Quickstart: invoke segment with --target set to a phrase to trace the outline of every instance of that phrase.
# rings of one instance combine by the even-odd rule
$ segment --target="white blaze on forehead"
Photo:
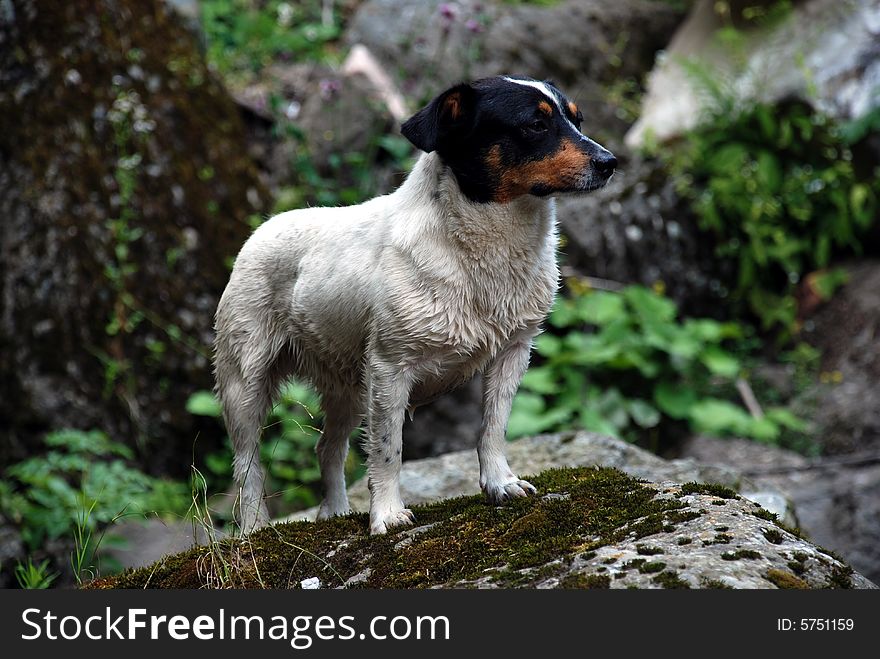
[[[546,83],[534,80],[525,80],[513,78],[507,76],[503,76],[504,80],[512,83],[533,88],[537,90],[554,102],[564,120],[580,135],[583,136],[581,132],[569,119],[560,102],[559,98],[554,94]]]

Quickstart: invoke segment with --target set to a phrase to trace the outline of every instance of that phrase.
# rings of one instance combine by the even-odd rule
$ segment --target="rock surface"
[[[552,78],[588,108],[587,131],[615,146],[628,125],[619,115],[617,105],[609,99],[608,87],[627,77],[644,75],[653,66],[655,53],[664,46],[683,17],[683,11],[670,3],[630,0],[609,3],[598,0],[569,0],[540,7],[529,3],[486,2],[478,0],[409,2],[405,0],[367,0],[357,9],[344,38],[349,45],[363,43],[399,79],[403,92],[420,103],[454,82],[505,73],[529,75],[541,79]]]
[[[758,20],[741,26],[740,40],[722,39],[719,35],[729,20],[718,13],[719,4],[709,0],[700,0],[672,39],[662,62],[651,74],[641,116],[625,138],[629,147],[639,147],[648,139],[662,141],[671,139],[697,124],[706,95],[681,66],[682,59],[696,61],[739,97],[774,102],[787,97],[798,97],[817,104],[820,109],[839,119],[850,119],[862,116],[880,103],[876,91],[880,82],[880,9],[874,0],[811,0],[794,4],[790,13],[781,20],[764,25]],[[730,3],[735,12],[747,6],[772,13],[780,3],[768,2]]]
[[[482,495],[452,499],[414,508],[419,527],[395,529],[384,536],[367,536],[367,515],[360,514],[320,521],[279,524],[238,540],[192,549],[147,567],[90,583],[89,588],[185,588],[210,587],[291,588],[302,587],[447,588],[490,588],[507,587],[566,588],[877,588],[874,584],[831,555],[776,522],[773,515],[724,486],[670,483],[646,484],[609,467],[551,470],[532,478],[539,496],[514,500],[502,508],[489,505]]]
[[[506,450],[511,467],[517,474],[536,473],[552,468],[594,466],[615,467],[633,476],[655,482],[668,481],[704,481],[718,483],[748,492],[761,492],[754,484],[743,478],[738,470],[730,467],[703,464],[691,459],[667,460],[624,441],[589,432],[565,432],[520,439],[508,444]],[[463,450],[435,457],[404,462],[401,474],[401,493],[407,505],[436,501],[447,498],[478,493],[479,467],[475,450]],[[352,510],[364,512],[369,510],[369,492],[365,477],[348,488]],[[286,518],[290,520],[314,519],[318,508],[313,508]],[[794,522],[793,511],[786,506],[772,511],[790,522]],[[779,495],[778,491],[770,490],[765,493]]]
[[[822,353],[822,371],[829,375],[830,383],[818,385],[804,394],[800,405],[814,411],[818,428],[817,435],[823,438],[823,447],[827,453],[844,453],[867,450],[880,451],[880,370],[880,260],[866,260],[847,266],[848,282],[805,323],[804,337]]]
[[[251,230],[247,217],[265,211],[266,195],[245,152],[243,128],[237,108],[204,63],[193,36],[163,2],[121,2],[72,0],[51,8],[42,3],[24,0],[0,6],[0,117],[0,394],[0,425],[5,431],[0,447],[0,465],[21,458],[37,445],[43,432],[59,427],[99,428],[137,449],[153,471],[184,470],[200,426],[183,407],[190,393],[212,386],[209,351],[215,305],[228,277],[228,263]]]
[[[649,287],[662,282],[666,295],[675,300],[683,312],[695,316],[716,315],[726,293],[722,281],[732,279],[715,257],[713,240],[698,228],[698,221],[688,202],[681,198],[666,166],[659,160],[634,157],[627,162],[606,187],[589,195],[560,197],[557,201],[557,216],[566,240],[560,250],[562,261],[576,271],[624,285],[641,284]]]
[[[684,457],[720,467],[742,469],[745,476],[759,491],[780,493],[790,501],[797,515],[797,524],[807,537],[844,557],[855,569],[876,582],[880,581],[880,461],[876,452],[822,457],[810,459],[796,453],[746,440],[692,437],[682,446],[680,454]]]

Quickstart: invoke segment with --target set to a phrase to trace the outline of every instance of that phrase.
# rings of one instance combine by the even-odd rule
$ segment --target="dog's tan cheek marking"
[[[493,197],[494,201],[504,203],[528,193],[535,185],[542,184],[555,189],[562,189],[571,184],[573,178],[584,171],[590,163],[590,157],[578,148],[572,140],[564,139],[556,152],[540,160],[530,162],[514,167],[504,168],[501,162],[499,145],[493,146],[485,160],[491,174],[498,176],[498,186]]]
[[[552,116],[553,111],[551,105],[545,101],[541,101],[538,105],[538,109],[543,113],[548,116]]]

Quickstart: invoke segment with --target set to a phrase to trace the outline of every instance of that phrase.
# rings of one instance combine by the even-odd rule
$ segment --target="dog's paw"
[[[343,516],[349,514],[351,511],[350,507],[347,502],[343,504],[342,503],[336,504],[330,503],[325,500],[321,503],[316,516],[316,520],[328,519],[337,516]]]
[[[415,521],[415,517],[411,510],[404,508],[399,510],[389,511],[385,514],[374,516],[371,515],[370,528],[371,535],[379,535],[384,534],[393,527],[398,526],[407,526],[412,525]]]
[[[528,496],[536,494],[537,490],[530,482],[513,477],[496,483],[489,482],[483,488],[490,502],[496,505],[500,505],[515,498]]]

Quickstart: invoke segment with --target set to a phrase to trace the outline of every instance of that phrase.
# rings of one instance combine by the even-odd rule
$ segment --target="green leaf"
[[[830,300],[837,289],[845,284],[849,281],[849,273],[845,270],[841,268],[837,268],[826,271],[815,273],[813,277],[812,282],[816,292],[820,297],[824,301]]]
[[[564,328],[579,323],[579,318],[574,301],[559,296],[548,318],[550,324],[558,328]]]
[[[721,341],[724,337],[724,326],[720,322],[709,319],[687,319],[684,323],[684,330],[689,334],[696,337],[702,341],[709,343],[713,343]]]
[[[186,403],[186,410],[192,414],[201,416],[220,417],[222,413],[221,405],[212,392],[208,391],[197,391],[189,397]]]
[[[715,398],[707,398],[696,403],[691,409],[690,418],[695,430],[713,435],[734,435],[764,440],[774,439],[779,432],[778,427],[769,418],[755,419],[741,407],[728,401]]]
[[[749,438],[765,442],[771,442],[777,439],[780,433],[779,426],[770,419],[766,417],[760,419],[754,418],[750,419],[742,434]]]
[[[706,164],[710,171],[717,174],[728,175],[732,172],[740,172],[749,156],[747,147],[739,143],[733,142],[724,145],[713,153],[707,154],[708,156]]]
[[[709,346],[700,354],[700,360],[709,370],[713,374],[728,378],[735,378],[739,373],[741,366],[738,360],[732,355],[723,349],[717,346]]]
[[[684,419],[690,416],[691,410],[696,403],[697,397],[694,390],[686,386],[665,382],[659,382],[654,389],[654,401],[662,412],[674,419]]]
[[[778,160],[772,153],[766,151],[762,151],[758,153],[756,176],[760,184],[765,190],[771,194],[776,194],[781,185],[783,177],[783,173]]]
[[[619,294],[603,291],[596,291],[583,296],[579,305],[579,316],[585,322],[597,325],[605,325],[625,314],[625,306],[623,298]]]
[[[779,425],[790,429],[796,432],[807,432],[809,429],[809,424],[804,420],[785,408],[774,407],[769,409],[765,412],[766,418]]]
[[[627,409],[633,421],[642,428],[651,428],[656,426],[660,420],[660,414],[657,409],[645,401],[638,399],[628,400],[626,404]]]
[[[731,434],[742,436],[747,435],[753,419],[744,409],[730,402],[718,399],[708,398],[696,402],[691,408],[689,416],[697,432],[720,435]]]
[[[514,399],[510,416],[508,421],[507,434],[508,438],[513,439],[523,436],[532,435],[558,428],[569,420],[571,412],[564,409],[555,409],[545,412],[545,402],[541,396],[521,391]]]
[[[622,294],[630,306],[643,322],[670,322],[676,317],[676,306],[674,302],[658,295],[649,289],[641,286],[630,286],[624,290]]]
[[[563,345],[563,339],[554,335],[545,333],[540,335],[535,338],[534,343],[535,349],[537,353],[545,357],[550,358],[556,357],[561,352]]]
[[[619,428],[607,419],[603,417],[597,409],[587,408],[582,410],[579,419],[580,425],[586,430],[613,437],[620,438]]]
[[[578,332],[571,332],[564,337],[565,346],[571,352],[570,359],[572,364],[587,366],[606,364],[617,357],[620,352],[620,346],[613,342],[606,341],[603,335],[590,335]]]
[[[546,366],[533,367],[528,370],[524,376],[521,383],[521,387],[530,391],[541,394],[556,394],[559,390],[559,384],[552,369]]]

